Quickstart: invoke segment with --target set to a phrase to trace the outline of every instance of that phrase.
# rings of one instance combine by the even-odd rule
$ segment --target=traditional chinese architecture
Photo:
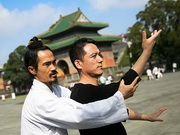
[[[116,64],[114,58],[111,46],[113,42],[117,41],[121,38],[118,36],[114,36],[100,35],[97,31],[107,27],[108,27],[108,24],[104,23],[93,22],[88,19],[81,11],[79,8],[78,11],[75,12],[66,16],[61,16],[59,17],[61,18],[46,31],[36,36],[41,39],[42,39],[43,43],[51,48],[54,52],[55,56],[57,60],[58,71],[58,75],[59,79],[61,79],[60,83],[65,85],[79,80],[79,77],[76,70],[73,66],[70,60],[68,53],[69,49],[73,44],[74,42],[83,37],[91,38],[95,40],[102,53],[104,57],[103,66],[104,69],[106,74],[112,74],[116,68]]]

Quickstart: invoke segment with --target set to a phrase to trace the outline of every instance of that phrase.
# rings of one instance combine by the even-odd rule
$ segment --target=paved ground
[[[166,107],[169,109],[161,116],[164,120],[164,122],[156,122],[132,121],[127,121],[124,125],[127,131],[128,135],[180,135],[180,79],[180,72],[175,72],[177,73],[168,73],[164,74],[164,77],[158,80],[147,81],[145,78],[142,82],[141,82],[135,95],[131,98],[127,100],[126,101],[127,106],[139,112],[145,112],[149,113],[160,107]],[[23,99],[19,99],[18,100],[0,101],[0,134],[3,135],[19,135],[20,133],[20,118]],[[69,134],[72,135],[79,135],[77,131],[73,130],[69,130]]]

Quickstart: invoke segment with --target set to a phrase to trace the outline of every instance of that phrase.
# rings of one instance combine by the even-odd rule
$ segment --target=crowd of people
[[[100,84],[106,85],[112,83],[113,79],[111,75],[107,77],[107,78],[102,75],[99,77],[99,80]]]
[[[154,80],[154,79],[158,80],[158,79],[163,77],[163,72],[166,70],[164,68],[160,67],[154,66],[152,70],[149,68],[146,70],[147,78],[149,80]]]

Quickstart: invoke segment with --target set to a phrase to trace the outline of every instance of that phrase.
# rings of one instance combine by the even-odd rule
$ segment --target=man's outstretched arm
[[[141,55],[136,62],[132,67],[131,69],[132,69],[137,72],[139,76],[141,76],[143,72],[143,70],[151,54],[153,48],[155,44],[155,41],[158,36],[161,32],[163,30],[156,30],[152,33],[151,34],[151,38],[150,36],[147,40],[147,35],[145,31],[142,32],[142,47],[143,51]]]

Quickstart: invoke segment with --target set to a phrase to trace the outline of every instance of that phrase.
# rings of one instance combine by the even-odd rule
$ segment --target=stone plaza
[[[169,109],[163,113],[160,117],[165,120],[162,122],[156,122],[136,121],[128,120],[123,123],[127,131],[128,135],[180,135],[180,79],[180,72],[173,73],[164,73],[162,78],[158,80],[149,80],[145,77],[143,77],[135,94],[133,97],[126,100],[126,106],[138,112],[147,113],[151,113],[157,109],[161,107],[166,107]],[[20,99],[18,98],[14,100],[9,99],[4,101],[0,100],[0,135],[20,135],[20,129],[21,111],[24,99],[24,98]],[[69,130],[69,135],[79,135],[78,130]]]

